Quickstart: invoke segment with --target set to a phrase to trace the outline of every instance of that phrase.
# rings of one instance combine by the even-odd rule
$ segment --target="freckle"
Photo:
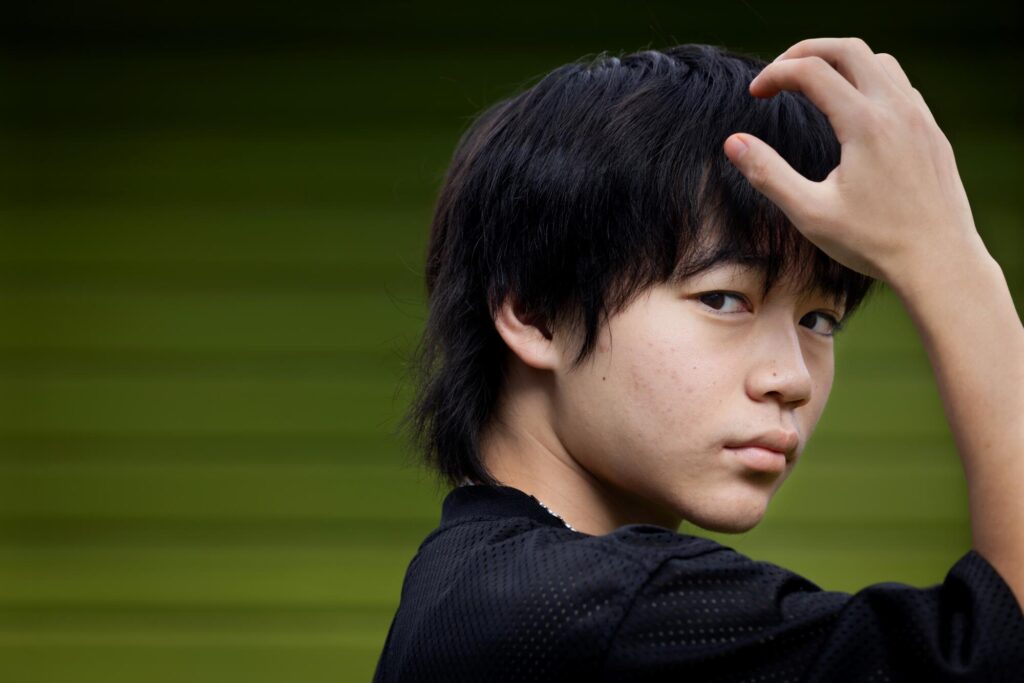
[[[602,378],[602,382],[603,381],[607,378],[603,376]]]

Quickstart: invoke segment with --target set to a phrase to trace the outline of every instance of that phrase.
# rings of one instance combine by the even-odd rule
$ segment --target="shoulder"
[[[643,524],[626,525],[608,534],[593,536],[558,527],[539,525],[523,519],[478,520],[451,527],[429,537],[420,548],[416,560],[431,563],[447,560],[458,563],[460,580],[468,582],[494,583],[496,578],[504,577],[529,595],[534,584],[565,583],[568,594],[584,594],[600,576],[602,585],[615,585],[618,590],[638,589],[668,560],[686,561],[715,553],[720,564],[741,563],[741,555],[710,539],[678,533],[659,526]]]
[[[456,668],[479,665],[471,674],[483,676],[495,667],[519,680],[533,680],[542,671],[555,678],[575,679],[584,674],[600,675],[606,653],[619,626],[641,590],[668,557],[693,558],[722,548],[715,542],[649,525],[629,525],[602,536],[591,536],[525,519],[472,520],[440,530],[425,541],[409,568],[400,606],[395,647],[406,649],[422,639],[444,643],[442,650],[434,650],[431,657],[441,657]],[[431,624],[430,633],[420,632],[418,624]]]

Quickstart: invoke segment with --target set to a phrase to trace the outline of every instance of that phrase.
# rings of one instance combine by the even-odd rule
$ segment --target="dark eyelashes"
[[[703,301],[704,298],[714,296],[722,295],[734,297],[743,301],[748,308],[753,308],[745,296],[737,292],[722,290],[713,290],[697,295],[697,298],[714,310],[718,310]]]

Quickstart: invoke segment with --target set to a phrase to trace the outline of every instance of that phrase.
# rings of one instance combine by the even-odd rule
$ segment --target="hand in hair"
[[[1024,333],[1003,274],[978,235],[951,148],[921,96],[892,56],[874,53],[859,39],[815,39],[797,43],[759,73],[748,88],[755,97],[771,97],[783,90],[800,90],[828,117],[841,145],[841,161],[821,183],[801,176],[768,145],[748,134],[732,134],[725,142],[725,152],[754,187],[779,206],[805,236],[842,264],[888,282],[905,304],[925,344],[966,475],[974,547],[998,570],[1024,607],[1024,471]]]
[[[971,209],[957,169],[951,145],[941,131],[919,91],[913,87],[897,60],[887,53],[874,54],[865,42],[856,38],[820,38],[801,41],[785,51],[750,83],[749,90],[754,97],[771,98],[782,90],[801,91],[828,117],[841,145],[841,162],[823,182],[812,182],[793,169],[773,148],[752,135],[737,132],[725,141],[725,153],[752,185],[782,209],[797,229],[829,255],[850,268],[891,283],[910,271],[933,267],[937,253],[987,254],[975,227]]]

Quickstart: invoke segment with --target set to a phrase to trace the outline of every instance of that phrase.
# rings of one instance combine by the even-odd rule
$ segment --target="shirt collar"
[[[442,503],[441,526],[476,517],[526,517],[551,526],[568,529],[562,521],[547,511],[535,497],[513,487],[479,484],[458,486],[449,492]]]

